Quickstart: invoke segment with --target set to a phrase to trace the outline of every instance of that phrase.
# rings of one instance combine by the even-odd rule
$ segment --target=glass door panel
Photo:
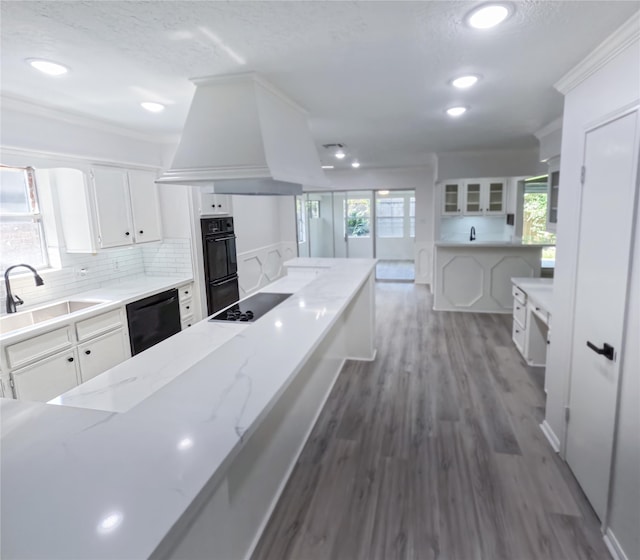
[[[347,257],[354,258],[373,258],[373,253],[372,214],[373,198],[372,191],[353,191],[347,193],[346,200],[346,226],[347,248]]]
[[[307,210],[307,217],[309,233],[309,252],[311,257],[318,258],[330,258],[334,257],[334,224],[333,201],[332,192],[327,193],[308,193]]]
[[[465,187],[466,191],[465,202],[465,213],[470,214],[477,214],[482,212],[481,201],[481,183],[467,183]]]

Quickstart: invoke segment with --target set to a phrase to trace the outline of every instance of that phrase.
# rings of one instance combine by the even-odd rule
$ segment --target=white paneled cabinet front
[[[134,231],[134,238],[136,243],[141,243],[161,240],[162,236],[159,214],[159,200],[157,187],[155,182],[156,175],[152,172],[135,170],[137,171],[128,171],[129,190]]]
[[[478,179],[465,181],[463,192],[463,213],[465,216],[504,215],[506,211],[506,180],[502,179]]]
[[[98,226],[98,244],[102,248],[131,245],[134,241],[131,208],[129,200],[129,191],[128,174],[126,170],[115,168],[109,168],[93,167],[92,174],[96,210]]]
[[[12,372],[15,395],[17,399],[45,402],[69,390],[78,385],[77,355],[74,349],[69,349],[39,361],[31,365]]]
[[[85,382],[126,360],[129,356],[128,345],[128,341],[123,329],[122,328],[94,339],[78,345],[78,353],[80,364],[81,382]]]
[[[161,230],[158,191],[155,182],[155,173],[147,171],[95,166],[92,170],[93,185],[98,228],[98,243],[101,248],[116,247],[161,240]]]

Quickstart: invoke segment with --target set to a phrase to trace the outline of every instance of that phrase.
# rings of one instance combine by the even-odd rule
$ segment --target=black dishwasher
[[[131,350],[132,355],[136,355],[169,337],[181,331],[178,289],[173,289],[134,302],[126,306]]]

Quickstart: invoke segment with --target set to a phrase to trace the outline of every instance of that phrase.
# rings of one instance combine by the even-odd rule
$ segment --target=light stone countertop
[[[552,311],[553,279],[549,278],[512,278],[512,283],[518,287],[527,294],[528,298],[534,305],[539,307],[550,315]]]
[[[525,244],[521,242],[495,241],[479,241],[466,241],[462,242],[458,241],[437,241],[433,244],[437,247],[450,248],[511,248],[534,249],[538,249],[555,246],[554,244]]]
[[[10,345],[79,320],[120,307],[143,298],[172,289],[193,281],[192,276],[172,277],[140,275],[71,296],[54,300],[45,304],[20,309],[20,312],[27,311],[33,311],[65,300],[82,301],[97,301],[102,302],[94,306],[19,329],[4,333],[0,335],[0,342],[3,346]]]
[[[206,485],[215,485],[224,473],[224,466],[242,449],[243,443],[254,431],[373,272],[376,260],[343,260],[311,280],[287,300],[250,325],[142,401],[121,413],[0,399],[2,500],[1,504],[2,536],[0,555],[4,558],[65,558],[118,559],[147,558]],[[179,343],[173,347],[177,356],[185,351]]]

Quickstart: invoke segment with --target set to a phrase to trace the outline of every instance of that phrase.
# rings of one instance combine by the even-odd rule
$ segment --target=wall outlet
[[[74,268],[75,276],[78,279],[82,278],[86,278],[88,274],[88,269],[86,268]]]

